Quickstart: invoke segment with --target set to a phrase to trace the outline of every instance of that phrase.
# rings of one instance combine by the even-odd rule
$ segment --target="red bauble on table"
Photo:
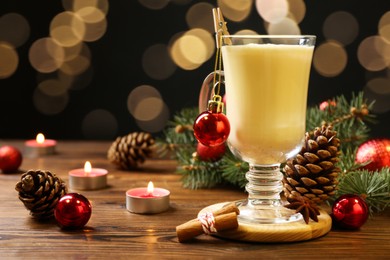
[[[201,160],[206,161],[217,161],[222,158],[226,151],[226,146],[224,143],[217,146],[206,146],[201,143],[198,143],[197,148],[197,155]]]
[[[224,114],[219,112],[215,113],[210,111],[206,111],[198,115],[194,123],[193,130],[194,128],[194,134],[197,140],[204,145],[209,146],[217,146],[223,144],[227,139],[229,135],[230,131],[230,124],[227,118]]]
[[[91,216],[92,211],[92,207],[88,199],[82,195],[78,193],[68,193],[62,197],[58,202],[54,211],[54,215],[56,220],[60,227],[72,229],[76,229],[84,227],[89,220]]]
[[[0,149],[0,169],[1,169],[3,173],[8,173],[17,171],[20,166],[22,162],[22,155],[20,151],[16,148],[12,146],[6,145],[7,146],[2,146]]]
[[[369,209],[367,204],[364,199],[357,195],[351,194],[346,194],[339,197],[334,203],[332,207],[332,218],[335,225],[342,228],[351,229],[357,229],[361,227],[367,220],[369,215]]]
[[[359,163],[365,163],[363,162],[371,161],[370,163],[363,167],[364,168],[371,171],[379,170],[386,166],[390,167],[390,139],[382,138],[375,139],[369,140],[359,146],[356,155],[356,162]]]

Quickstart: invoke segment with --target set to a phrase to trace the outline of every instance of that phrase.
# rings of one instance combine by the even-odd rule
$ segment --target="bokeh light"
[[[306,12],[306,6],[303,0],[288,0],[289,12],[288,17],[295,21],[296,25],[297,24],[301,23],[305,16]]]
[[[245,30],[240,30],[233,34],[236,35],[258,35],[258,33],[256,31],[248,29],[243,29]]]
[[[67,90],[67,86],[57,79],[46,79],[48,80],[41,81],[38,86],[38,89],[43,93],[49,96],[58,96],[65,95],[68,89]]]
[[[256,0],[255,5],[256,3],[256,8],[259,15],[267,22],[272,23],[276,23],[281,21],[287,16],[289,8],[288,2],[285,0]]]
[[[156,132],[162,130],[166,123],[169,118],[169,110],[162,98],[160,93],[155,87],[148,85],[142,85],[133,89],[130,93],[127,100],[127,106],[130,113],[136,120],[137,124],[141,129],[146,130],[152,132]]]
[[[168,5],[170,1],[171,0],[138,0],[139,3],[145,7],[150,9],[157,10],[162,9]]]
[[[372,111],[379,114],[384,113],[390,111],[390,78],[386,78],[380,77],[379,78],[375,78],[367,82],[366,86],[364,88],[364,93],[366,98],[370,101],[375,101]]]
[[[145,72],[151,78],[159,80],[163,80],[169,78],[175,71],[177,67],[170,57],[167,46],[163,44],[156,44],[147,48],[142,57],[142,65]]]
[[[390,11],[387,11],[380,19],[378,25],[378,34],[389,42],[390,42]]]
[[[109,9],[109,4],[108,0],[85,0],[79,1],[81,0],[62,0],[62,4],[65,10],[70,11],[77,12],[77,11],[86,7],[93,7],[98,9],[105,14],[107,14]]]
[[[342,44],[347,45],[353,42],[356,38],[358,34],[359,30],[359,25],[356,18],[352,14],[348,12],[342,11],[337,11],[329,15],[325,20],[323,26],[323,31],[324,35],[327,40],[335,40]]]
[[[274,23],[272,23],[268,24],[267,30],[268,34],[279,35],[297,35],[301,34],[300,29],[297,23],[293,19],[286,17],[281,20],[281,21]]]
[[[81,74],[87,70],[90,66],[91,62],[91,52],[89,46],[82,42],[81,43],[77,45],[77,48],[73,47],[74,48],[63,48],[65,52],[65,56],[64,60],[59,68],[59,70],[69,75],[71,75],[76,76]]]
[[[212,10],[214,6],[208,3],[202,2],[201,3],[197,3],[191,6],[187,12],[186,15],[186,21],[190,29],[191,28],[201,28],[209,32],[210,33],[214,33],[214,26],[213,21]]]
[[[70,47],[80,43],[85,36],[86,28],[85,24],[81,18],[73,12],[67,11],[57,14],[52,20],[50,26],[50,35],[60,46]]]
[[[52,72],[58,69],[62,64],[64,60],[65,54],[64,49],[58,44],[59,43],[51,38],[47,37],[45,38],[41,38],[35,41],[31,46],[29,52],[29,60],[32,66],[38,71],[43,73],[47,73]]]
[[[168,106],[164,103],[163,104],[162,109],[158,115],[154,118],[151,120],[136,120],[136,122],[139,128],[143,130],[151,133],[155,133],[163,130],[165,127],[168,121],[169,121],[170,113]]]
[[[160,93],[156,88],[149,85],[142,85],[133,89],[130,93],[127,100],[127,107],[131,115],[137,119],[138,119],[142,120],[144,115],[139,118],[139,115],[137,115],[138,107],[139,109],[139,104],[145,99],[159,99],[161,100],[162,98]],[[155,115],[159,113],[160,112],[148,111],[152,114]],[[147,109],[150,110],[154,108],[152,108]]]
[[[371,36],[364,39],[360,44],[358,48],[358,59],[361,65],[366,69],[372,71],[379,71],[384,69],[388,66],[390,58],[390,42],[388,42],[383,38],[377,35]]]
[[[252,8],[253,4],[253,0],[238,0],[234,1],[228,0],[217,0],[217,4],[220,8],[224,16],[225,17],[230,20],[236,22],[240,22],[244,20],[250,15]]]
[[[170,49],[170,54],[173,61],[181,68],[185,70],[193,70],[199,67],[211,57],[214,52],[215,48],[215,43],[213,38],[211,34],[207,31],[199,28],[195,28],[188,31],[181,35],[173,41],[172,45]]]
[[[36,109],[41,113],[45,115],[54,115],[58,114],[63,111],[66,107],[68,103],[69,99],[69,97],[67,92],[62,95],[58,95],[54,96],[52,95],[48,95],[43,92],[42,92],[40,88],[36,88],[34,91],[33,96],[33,103]]]
[[[343,72],[347,64],[348,58],[347,53],[344,47],[339,43],[335,41],[328,41],[319,45],[315,50],[313,57],[313,65],[317,72],[321,75],[327,77],[333,77],[338,75]]]
[[[115,138],[118,130],[118,122],[114,115],[110,112],[104,109],[95,109],[86,114],[82,122],[82,132],[85,137],[89,139],[111,139]]]
[[[89,42],[93,42],[98,40],[106,33],[107,27],[107,21],[104,13],[99,9],[95,7],[85,7],[81,9],[79,9],[76,13],[76,15],[80,17],[84,23],[85,27],[85,32],[83,37],[83,41]]]
[[[25,17],[17,13],[7,13],[0,17],[0,42],[4,41],[9,43],[15,48],[22,46],[27,40],[30,35],[30,26],[28,22]],[[9,29],[12,28],[12,30]]]
[[[0,42],[0,65],[1,63],[0,70],[0,79],[8,78],[9,77],[14,74],[18,66],[19,61],[19,57],[16,51],[13,46],[6,42]]]

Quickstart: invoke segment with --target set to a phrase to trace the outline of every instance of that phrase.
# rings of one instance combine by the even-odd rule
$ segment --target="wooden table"
[[[175,173],[176,161],[153,159],[147,160],[140,171],[120,171],[107,161],[106,154],[111,142],[67,141],[59,141],[57,148],[58,154],[37,158],[24,158],[21,170],[36,169],[49,170],[62,178],[68,183],[67,173],[71,169],[83,167],[85,161],[89,159],[94,167],[109,169],[108,188],[101,190],[80,192],[91,201],[93,208],[91,219],[83,230],[69,231],[61,230],[55,222],[41,223],[33,220],[18,198],[14,186],[20,179],[20,174],[0,174],[0,259],[19,258],[28,259],[35,258],[88,259],[98,258],[127,259],[131,257],[146,258],[174,258],[187,259],[221,258],[228,259],[232,258],[283,259],[299,258],[322,259],[370,259],[374,258],[379,259],[390,258],[390,210],[373,216],[359,231],[331,230],[327,235],[310,241],[290,243],[254,243],[226,240],[210,236],[202,235],[188,243],[178,243],[175,227],[195,217],[200,210],[206,206],[225,201],[232,201],[245,198],[244,192],[230,188],[218,188],[199,190],[184,189],[180,180],[181,176]],[[128,189],[136,187],[145,187],[151,179],[156,186],[171,190],[171,208],[166,212],[153,215],[140,215],[131,213],[126,210],[125,193]],[[23,150],[23,143],[18,141],[0,141],[0,145],[11,144]]]

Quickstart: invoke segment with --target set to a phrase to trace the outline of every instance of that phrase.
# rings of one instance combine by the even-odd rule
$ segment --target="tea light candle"
[[[108,172],[106,169],[98,168],[92,168],[91,162],[86,161],[83,170],[82,168],[69,171],[69,183],[70,189],[77,190],[93,190],[105,188],[107,185],[107,176]]]
[[[143,214],[153,214],[162,212],[168,210],[170,206],[169,201],[170,191],[162,188],[154,188],[153,182],[149,181],[148,187],[142,188],[137,188],[131,189],[126,192],[126,206],[127,210],[134,213]]]
[[[25,143],[26,151],[26,155],[30,156],[34,156],[47,155],[54,154],[57,142],[55,140],[49,139],[45,139],[45,136],[41,133],[39,133],[36,137],[36,139],[31,140],[27,140]]]

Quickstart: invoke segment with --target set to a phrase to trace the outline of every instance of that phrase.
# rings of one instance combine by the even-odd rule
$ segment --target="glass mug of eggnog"
[[[225,86],[226,102],[226,115],[230,122],[230,133],[228,139],[228,146],[234,155],[249,163],[249,170],[246,174],[248,198],[237,203],[240,210],[239,221],[243,222],[264,224],[269,223],[288,223],[301,220],[302,215],[284,207],[284,202],[281,198],[283,175],[279,166],[289,158],[295,156],[300,150],[304,142],[306,115],[307,97],[311,65],[316,37],[311,35],[223,35],[221,41],[221,47],[223,71],[214,72],[222,74]]]

